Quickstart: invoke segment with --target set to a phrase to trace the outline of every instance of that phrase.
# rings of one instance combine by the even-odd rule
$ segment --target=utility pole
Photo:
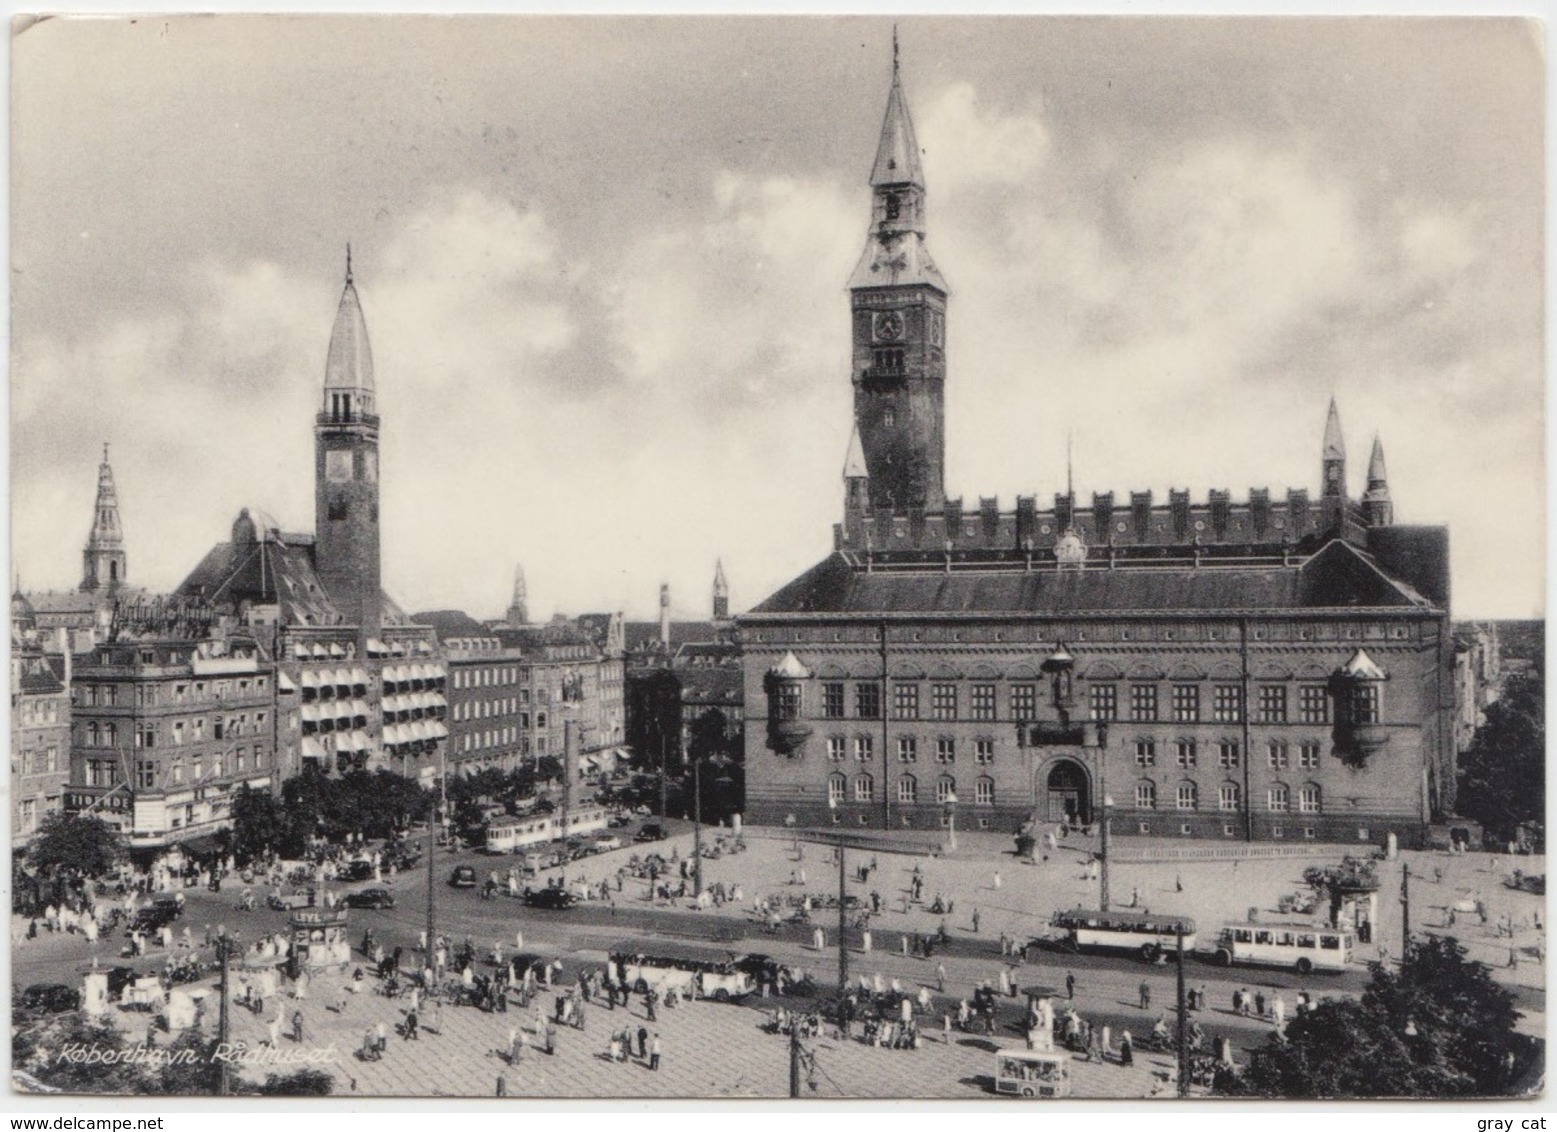
[[[694,783],[694,897],[699,899],[703,891],[702,838],[701,800],[701,771],[702,759],[696,756],[693,760]]]
[[[799,1038],[798,1027],[792,1025],[790,1036],[790,1060],[789,1093],[790,1099],[799,1099],[801,1095],[801,1059],[802,1049]]]
[[[1184,939],[1183,924],[1177,925],[1177,1041],[1178,1095],[1183,1098],[1189,1094],[1189,1062]]]
[[[223,1096],[230,1095],[230,1067],[226,1052],[229,1039],[229,957],[228,938],[225,933],[217,938],[218,957],[220,966],[220,992],[218,1034],[218,1047],[220,1052],[218,1094]]]
[[[433,969],[433,958],[436,948],[436,895],[435,858],[438,827],[443,816],[435,802],[428,824],[427,869],[426,938],[426,946],[423,957],[425,969]]]
[[[1401,959],[1404,964],[1411,943],[1410,910],[1410,895],[1409,888],[1410,872],[1408,863],[1403,863],[1401,894],[1402,914],[1402,946]]]
[[[844,845],[840,835],[836,843],[836,849],[838,868],[838,905],[839,915],[838,926],[839,978],[840,1010],[844,1009],[844,1000],[847,996],[849,989],[848,958],[845,933],[847,923],[845,902],[846,888],[845,857]]]
[[[1100,880],[1100,911],[1109,912],[1110,903],[1109,872],[1111,811],[1112,807],[1112,798],[1105,793],[1103,800],[1102,814]]]

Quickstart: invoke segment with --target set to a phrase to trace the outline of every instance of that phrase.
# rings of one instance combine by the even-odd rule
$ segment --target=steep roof
[[[672,653],[689,643],[716,642],[725,639],[725,633],[712,621],[674,621],[670,622],[670,643]],[[658,646],[660,638],[660,627],[658,621],[625,621],[624,626],[625,647],[630,652]]]
[[[358,296],[348,268],[348,272],[331,335],[326,362],[325,388],[374,389],[374,369],[365,321]]]
[[[870,182],[872,186],[880,186],[910,184],[923,187],[924,181],[920,158],[920,150],[902,89],[895,61],[894,71]]]
[[[491,633],[484,624],[461,610],[440,610],[414,613],[411,617],[412,623],[433,626],[437,637],[441,642],[454,638],[470,638],[491,636]]]
[[[868,572],[835,553],[775,593],[752,611],[752,615],[798,613],[1053,614],[1190,611],[1209,613],[1279,609],[1374,608],[1431,608],[1431,604],[1409,586],[1385,574],[1371,558],[1342,540],[1334,540],[1297,566],[1270,565],[1066,570],[886,570]]]

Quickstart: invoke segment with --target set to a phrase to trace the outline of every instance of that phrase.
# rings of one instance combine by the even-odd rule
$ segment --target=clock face
[[[898,312],[890,311],[877,314],[875,321],[875,333],[878,338],[885,341],[895,341],[902,337],[904,329],[903,317]]]

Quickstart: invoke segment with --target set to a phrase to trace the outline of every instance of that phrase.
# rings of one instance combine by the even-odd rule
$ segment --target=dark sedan
[[[578,899],[572,892],[562,888],[551,887],[532,891],[526,896],[526,902],[529,907],[547,910],[567,910],[578,904]]]
[[[395,907],[395,900],[392,894],[381,888],[370,888],[357,892],[348,894],[343,897],[341,903],[350,908],[361,908],[382,910]]]
[[[457,888],[475,888],[478,882],[474,867],[461,865],[455,868],[452,873],[449,880],[450,886]]]

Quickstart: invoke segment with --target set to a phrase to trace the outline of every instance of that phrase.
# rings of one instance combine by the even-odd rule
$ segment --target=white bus
[[[691,944],[631,940],[622,942],[610,951],[609,960],[618,982],[641,993],[653,988],[662,994],[673,986],[680,994],[690,995],[695,988],[700,996],[723,1002],[744,997],[757,991],[755,982],[742,958],[735,953]]]
[[[1315,970],[1342,971],[1353,961],[1355,938],[1351,932],[1303,925],[1227,925],[1218,935],[1212,957],[1217,964],[1224,966],[1236,964],[1290,968],[1303,975]]]
[[[1128,911],[1109,912],[1075,909],[1056,913],[1051,920],[1051,927],[1058,930],[1060,943],[1075,952],[1133,952],[1152,963],[1162,955],[1172,956],[1177,953],[1178,935],[1182,930],[1185,953],[1193,951],[1196,945],[1195,924],[1190,918],[1175,915]]]
[[[569,812],[565,831],[560,813],[528,815],[498,818],[489,823],[485,831],[484,852],[497,855],[516,854],[547,845],[556,840],[607,829],[609,814],[605,807],[587,807]]]

